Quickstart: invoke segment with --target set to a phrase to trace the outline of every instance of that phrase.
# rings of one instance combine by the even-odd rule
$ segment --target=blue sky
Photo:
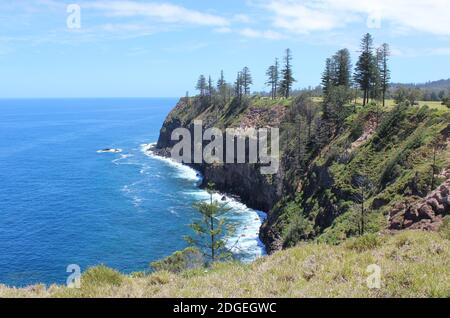
[[[393,53],[391,58],[392,78],[394,82],[421,82],[450,77],[450,0],[421,1],[413,0],[379,0],[375,1],[347,0],[234,0],[221,1],[209,0],[116,1],[94,0],[87,1],[18,0],[0,2],[0,98],[19,97],[169,97],[184,95],[187,90],[193,93],[198,74],[212,75],[216,79],[222,68],[228,80],[232,81],[237,71],[246,66],[251,68],[255,84],[252,90],[259,91],[265,89],[265,69],[288,47],[293,50],[296,87],[316,86],[319,82],[325,59],[339,49],[347,46],[356,60],[360,37],[367,32],[373,33],[376,45],[386,42],[390,44]],[[67,10],[70,3],[80,6],[81,28],[72,28]]]

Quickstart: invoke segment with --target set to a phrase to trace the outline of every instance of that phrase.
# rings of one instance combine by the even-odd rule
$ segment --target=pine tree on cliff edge
[[[272,99],[276,99],[277,95],[279,79],[279,66],[278,59],[275,59],[275,64],[270,66],[267,70],[266,73],[266,77],[267,75],[268,79],[266,83],[267,86],[271,87],[271,97]]]
[[[292,59],[291,50],[287,49],[285,54],[284,61],[284,67],[281,72],[282,76],[281,82],[280,85],[280,92],[285,98],[289,98],[290,96],[293,84],[296,81],[293,76],[292,64],[291,63]]]
[[[383,107],[385,106],[386,94],[387,90],[389,89],[390,77],[390,70],[388,66],[388,64],[390,53],[390,49],[388,44],[384,43],[378,50],[378,53],[380,57],[379,60],[379,64],[378,66],[380,75],[382,95]]]
[[[242,78],[242,86],[244,91],[244,95],[250,95],[250,87],[253,83],[253,81],[250,70],[248,67],[244,67],[241,74]]]
[[[196,89],[200,92],[200,96],[202,97],[206,95],[205,94],[207,86],[206,79],[204,75],[200,75],[200,76],[197,82]]]
[[[371,88],[373,80],[373,75],[377,65],[374,65],[375,60],[373,53],[373,38],[368,32],[363,38],[361,42],[361,54],[356,65],[356,68],[354,77],[360,88],[363,92],[363,107],[367,104],[369,100]]]

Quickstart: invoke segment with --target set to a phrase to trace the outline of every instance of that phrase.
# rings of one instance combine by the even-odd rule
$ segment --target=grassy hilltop
[[[48,288],[39,285],[21,289],[14,289],[0,286],[0,297],[185,297],[344,297],[450,297],[450,291],[450,241],[442,238],[442,234],[417,231],[407,231],[393,236],[389,235],[382,236],[374,235],[350,240],[338,247],[325,244],[305,243],[293,248],[278,252],[271,256],[262,258],[249,265],[234,263],[216,264],[213,268],[187,271],[177,275],[164,271],[147,275],[140,273],[124,275],[105,267],[92,268],[83,275],[81,289],[71,289],[55,285]],[[381,289],[369,289],[366,282],[371,272],[366,271],[370,264],[377,264],[381,269]]]

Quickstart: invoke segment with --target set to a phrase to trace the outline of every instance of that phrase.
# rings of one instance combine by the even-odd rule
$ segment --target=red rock
[[[427,205],[431,206],[433,211],[437,212],[432,214],[440,214],[444,212],[445,210],[444,206],[441,204],[439,203],[442,202],[435,198],[430,198],[432,199],[427,200]],[[440,199],[442,199],[441,197]]]
[[[389,221],[390,225],[390,229],[404,229],[409,228],[413,229],[434,230],[438,230],[442,223],[443,216],[450,213],[450,180],[446,180],[443,184],[439,186],[436,190],[430,193],[426,198],[418,199],[411,198],[412,202],[407,204],[403,202],[396,204],[390,213],[390,217]]]
[[[434,216],[433,208],[428,203],[423,204],[418,210],[418,216],[420,219],[424,219],[424,218],[428,219],[432,219]]]

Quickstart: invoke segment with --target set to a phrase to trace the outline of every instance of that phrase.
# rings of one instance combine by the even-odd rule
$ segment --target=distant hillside
[[[445,90],[450,90],[450,79],[442,79],[440,80],[435,81],[431,81],[424,83],[392,83],[391,86],[394,89],[399,87],[414,88],[424,89],[428,90],[439,91]]]

